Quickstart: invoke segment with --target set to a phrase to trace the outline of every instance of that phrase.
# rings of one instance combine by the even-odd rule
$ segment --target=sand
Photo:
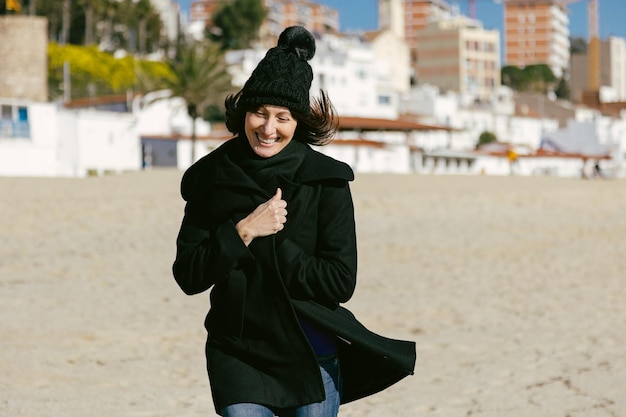
[[[626,194],[624,181],[589,181],[551,178],[475,177],[359,174],[352,186],[356,209],[360,259],[358,288],[348,307],[371,329],[391,337],[414,340],[419,354],[415,374],[380,394],[341,407],[340,417],[418,416],[577,417],[626,415],[626,284]],[[204,316],[208,307],[208,294],[185,296],[175,284],[170,271],[183,205],[178,193],[181,172],[172,169],[81,179],[0,178],[0,417],[46,417],[214,416],[204,361]]]

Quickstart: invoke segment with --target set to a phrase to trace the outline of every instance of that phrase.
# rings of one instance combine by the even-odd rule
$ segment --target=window
[[[28,110],[26,106],[6,105],[1,105],[0,115],[0,138],[30,138],[30,125],[28,119]]]
[[[358,70],[357,68],[356,74],[357,78],[362,79],[366,79],[367,77],[367,71],[363,68],[359,68]]]
[[[382,105],[390,105],[391,103],[391,97],[387,95],[382,95],[378,96],[378,103]]]
[[[328,88],[326,84],[326,79],[325,74],[321,73],[320,75],[319,73],[319,81],[320,89],[324,89],[324,90]]]

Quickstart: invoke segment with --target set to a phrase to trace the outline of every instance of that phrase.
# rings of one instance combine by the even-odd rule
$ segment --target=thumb
[[[278,187],[275,194],[272,198],[272,199],[279,200],[282,198],[282,190],[279,188]]]

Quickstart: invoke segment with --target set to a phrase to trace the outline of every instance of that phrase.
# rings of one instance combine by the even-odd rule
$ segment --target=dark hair
[[[335,109],[326,92],[321,89],[319,97],[313,98],[311,101],[310,115],[299,114],[292,111],[292,116],[297,120],[297,125],[294,139],[308,144],[320,146],[326,145],[332,141],[338,128],[338,118]],[[237,93],[229,95],[225,100],[225,118],[226,126],[230,132],[241,137],[245,135],[245,121],[246,113],[257,110],[259,105],[240,105],[239,102],[243,89]]]

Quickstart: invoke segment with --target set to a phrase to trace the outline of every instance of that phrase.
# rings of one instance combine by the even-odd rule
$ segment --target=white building
[[[0,123],[0,176],[32,176],[83,177],[88,175],[137,170],[141,169],[141,149],[136,127],[136,118],[131,114],[99,111],[86,109],[78,110],[64,109],[53,103],[39,103],[2,100],[3,117]],[[17,119],[12,120],[5,116],[11,113],[20,115]]]
[[[398,93],[403,94],[408,93],[411,87],[410,51],[405,39],[391,30],[378,30],[380,31],[369,32],[364,34],[365,39],[371,44],[375,57],[377,72],[382,79],[387,79],[390,75],[393,90]]]
[[[346,36],[324,35],[316,40],[316,54],[310,62],[314,75],[311,90],[313,96],[318,95],[320,89],[326,90],[340,116],[372,117],[393,119],[398,117],[399,93],[396,89],[398,84],[394,79],[392,66],[379,59],[372,45],[359,36]],[[258,49],[228,52],[226,58],[234,85],[241,88],[260,60],[265,56],[266,50]]]
[[[474,149],[481,134],[487,132],[495,134],[499,141],[531,149],[537,149],[541,142],[542,136],[545,131],[552,131],[558,129],[558,123],[555,119],[531,117],[515,114],[515,106],[513,92],[506,87],[501,87],[487,100],[477,101],[470,95],[463,95],[448,91],[441,93],[437,87],[427,85],[412,89],[410,94],[404,97],[402,111],[406,113],[412,113],[420,116],[422,121],[429,124],[445,126],[455,130],[448,145],[448,150],[459,151],[465,151]]]
[[[543,139],[543,148],[554,149],[564,153],[585,155],[590,160],[607,155],[611,156],[610,163],[605,163],[606,169],[616,176],[624,176],[626,165],[626,114],[619,119],[597,115],[593,120],[571,120],[566,127],[557,131],[546,133]]]
[[[137,131],[140,137],[142,148],[142,163],[145,168],[156,167],[177,167],[184,169],[192,164],[192,145],[196,161],[214,149],[226,139],[231,136],[228,132],[213,132],[211,124],[201,119],[195,120],[195,129],[196,141],[192,144],[192,120],[187,113],[185,102],[179,97],[169,98],[168,91],[156,91],[143,96],[136,97],[133,103],[133,111],[137,119]]]
[[[175,42],[178,38],[181,32],[181,23],[183,19],[179,3],[174,0],[151,0],[151,3],[158,12],[161,18],[163,25],[163,30],[166,37],[170,42]]]
[[[374,117],[392,119],[397,118],[398,114],[399,95],[395,88],[390,65],[379,64],[379,60],[374,49],[370,43],[358,36],[338,36],[326,35],[317,41],[317,52],[311,63],[312,68],[315,75],[312,86],[312,92],[322,89],[328,93],[340,116]]]

